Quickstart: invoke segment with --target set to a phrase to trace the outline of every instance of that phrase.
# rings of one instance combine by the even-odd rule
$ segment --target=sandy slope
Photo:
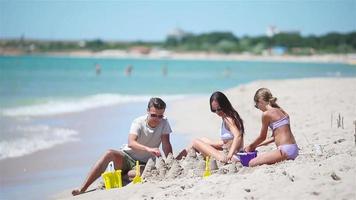
[[[253,168],[238,167],[238,172],[234,174],[215,174],[206,179],[199,178],[180,178],[158,182],[148,182],[141,185],[130,185],[121,189],[116,189],[108,191],[102,190],[91,192],[71,198],[68,192],[56,195],[57,199],[169,199],[303,199],[356,199],[356,180],[356,160],[355,125],[353,124],[356,119],[356,78],[315,79],[303,79],[271,81],[258,81],[231,89],[225,92],[244,120],[246,127],[245,144],[249,143],[257,136],[260,126],[260,112],[253,107],[253,96],[256,90],[261,87],[268,87],[277,98],[279,103],[289,114],[291,118],[291,127],[300,148],[300,156],[294,161],[288,161],[269,166],[265,165]],[[168,118],[175,123],[174,128],[176,132],[183,133],[191,138],[203,136],[217,139],[220,123],[220,119],[214,114],[209,112],[209,96],[195,99],[180,100],[169,106]],[[259,149],[260,153],[275,148],[274,144]],[[337,127],[337,117],[340,113],[344,127]],[[319,146],[322,152],[320,156],[315,150],[315,145]]]

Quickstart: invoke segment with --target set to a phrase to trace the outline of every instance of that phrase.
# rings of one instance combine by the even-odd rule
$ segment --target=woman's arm
[[[240,131],[237,127],[235,123],[232,118],[226,118],[224,121],[227,126],[232,134],[234,135],[234,137],[230,148],[226,160],[227,161],[231,159],[236,150],[241,149],[241,148],[243,144],[243,137],[241,132]]]
[[[266,139],[267,135],[269,120],[269,118],[265,112],[264,112],[262,116],[262,126],[260,131],[260,135],[249,145],[245,147],[245,151],[250,152],[255,150],[258,145],[259,145]]]
[[[273,136],[269,138],[264,141],[258,145],[256,146],[258,147],[267,145],[273,142],[274,142],[274,137]]]

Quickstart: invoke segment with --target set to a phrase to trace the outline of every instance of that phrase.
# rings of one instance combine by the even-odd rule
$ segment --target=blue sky
[[[356,0],[295,0],[223,1],[174,1],[170,0],[162,1],[107,1],[91,0],[81,1],[49,0],[45,1],[25,0],[0,0],[0,38],[17,38],[23,35],[27,38],[42,39],[66,39],[70,40],[83,39],[124,40],[136,40],[157,41],[164,40],[168,32],[177,27],[195,34],[214,31],[230,31],[239,37],[246,35],[253,36],[265,34],[268,26],[273,25],[283,31],[295,30],[299,31],[304,35],[320,35],[330,32],[339,32],[343,33],[356,31]]]

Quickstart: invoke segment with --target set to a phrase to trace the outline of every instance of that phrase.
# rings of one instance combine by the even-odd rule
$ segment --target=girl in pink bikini
[[[256,91],[254,98],[256,108],[262,111],[262,126],[260,131],[260,135],[250,144],[243,149],[248,152],[254,151],[257,147],[261,146],[266,145],[274,141],[277,147],[277,149],[273,151],[262,154],[253,159],[249,162],[249,166],[255,166],[265,164],[273,164],[285,160],[294,160],[298,155],[298,147],[296,143],[295,139],[291,131],[290,124],[290,120],[289,116],[276,102],[277,98],[272,96],[272,94],[269,89],[265,88],[261,88]],[[266,140],[267,135],[268,127],[270,127],[272,131],[272,136],[270,139]]]

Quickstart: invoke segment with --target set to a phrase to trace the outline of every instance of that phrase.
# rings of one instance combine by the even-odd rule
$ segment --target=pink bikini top
[[[284,116],[284,117],[276,121],[271,123],[270,125],[269,123],[269,126],[272,130],[273,131],[278,128],[285,125],[289,125],[290,123],[290,121],[289,116]]]

